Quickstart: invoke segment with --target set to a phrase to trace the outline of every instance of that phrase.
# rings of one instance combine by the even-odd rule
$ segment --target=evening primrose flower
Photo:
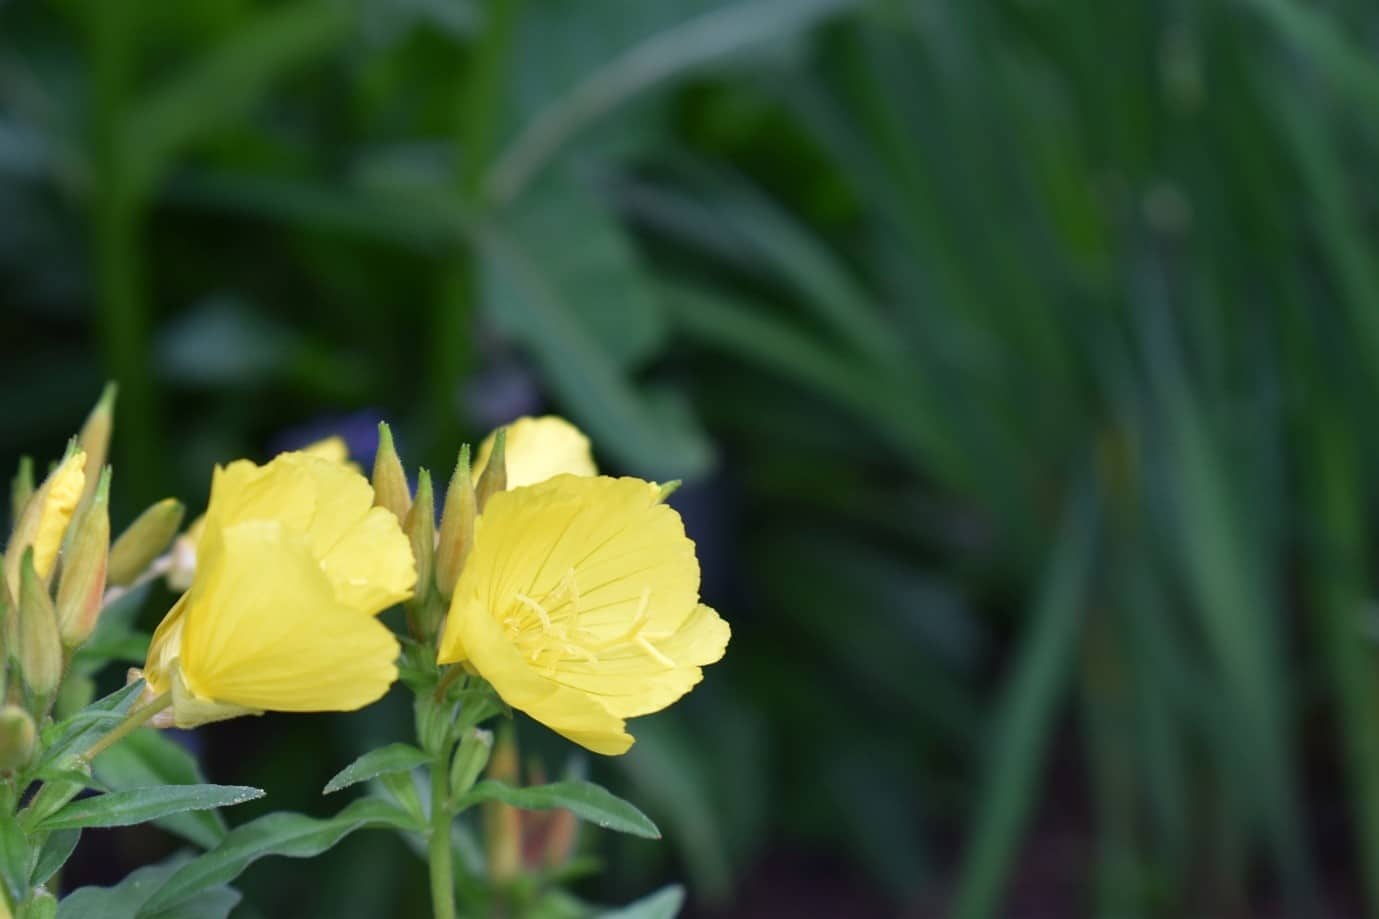
[[[215,471],[209,505],[197,547],[195,574],[190,587],[154,633],[144,671],[130,674],[145,679],[152,697],[172,693],[172,722],[181,728],[264,710],[293,711],[355,710],[380,698],[396,678],[397,640],[375,615],[410,596],[417,577],[410,547],[394,516],[374,506],[372,490],[363,476],[341,464],[299,452],[282,454],[263,467],[241,460]]]
[[[506,426],[505,462],[507,488],[514,488],[535,484],[564,473],[582,476],[595,476],[597,472],[591,453],[589,439],[573,424],[557,416],[521,417]],[[473,468],[473,478],[477,483],[487,465],[497,434],[496,430],[482,442],[477,452]]]
[[[495,494],[476,523],[475,544],[456,587],[438,654],[439,663],[464,662],[486,679],[506,702],[595,753],[622,754],[634,743],[624,719],[659,711],[678,699],[703,678],[701,668],[722,658],[730,635],[728,624],[698,599],[700,573],[693,546],[676,511],[659,501],[659,486],[637,479],[566,475]]]

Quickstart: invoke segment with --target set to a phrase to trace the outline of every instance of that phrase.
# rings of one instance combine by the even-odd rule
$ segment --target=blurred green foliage
[[[447,468],[459,439],[522,408],[525,379],[591,433],[610,469],[701,483],[680,494],[735,635],[728,659],[684,709],[642,727],[632,754],[608,764],[667,831],[667,845],[600,840],[614,889],[644,892],[659,874],[685,875],[700,906],[773,903],[840,914],[883,900],[967,918],[1038,908],[1109,916],[1379,911],[1379,728],[1371,631],[1379,333],[1373,162],[1379,97],[1375,10],[1358,0],[917,3],[832,0],[219,1],[194,4],[13,0],[0,6],[0,454],[52,453],[108,375],[121,381],[116,492],[131,502],[204,494],[210,462],[264,451],[282,429],[366,408],[394,417],[432,468]],[[211,777],[269,787],[275,808],[305,801],[333,770],[373,743],[399,738],[406,712],[387,706],[300,729],[269,720],[208,731]],[[248,875],[249,899],[266,915],[304,915],[302,870],[328,891],[315,915],[378,912],[420,882],[407,855],[354,841],[310,867],[265,865]],[[851,863],[824,874],[846,890],[797,903],[802,856]]]

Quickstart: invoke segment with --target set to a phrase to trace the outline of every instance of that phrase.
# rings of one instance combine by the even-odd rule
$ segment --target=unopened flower
[[[730,636],[728,624],[698,599],[700,571],[693,546],[676,511],[659,501],[659,486],[638,479],[561,475],[540,483],[495,494],[477,521],[474,546],[457,584],[437,659],[442,663],[467,662],[508,702],[569,739],[599,753],[620,754],[633,744],[624,719],[661,710],[679,698],[702,678],[701,667],[721,659]]]
[[[589,438],[571,423],[557,416],[521,417],[506,426],[506,484],[509,489],[535,484],[560,474],[595,476],[597,472],[591,453]],[[497,434],[495,430],[482,442],[475,457],[472,475],[476,482],[481,478],[492,453]]]
[[[32,495],[18,520],[6,552],[6,578],[12,586],[20,583],[21,559],[26,549],[32,547],[34,568],[39,578],[46,582],[54,569],[64,534],[83,493],[85,482],[85,452],[74,448],[69,453]]]
[[[195,575],[190,588],[155,631],[143,676],[152,695],[173,694],[172,722],[182,727],[264,710],[287,711],[354,710],[380,698],[396,678],[397,641],[375,614],[410,596],[417,575],[407,539],[390,511],[373,507],[373,491],[362,475],[340,464],[301,453],[286,453],[261,467],[244,460],[217,469],[198,545]]]

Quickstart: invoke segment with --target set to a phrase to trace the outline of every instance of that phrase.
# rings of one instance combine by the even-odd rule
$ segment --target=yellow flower
[[[196,553],[197,561],[193,583],[155,632],[143,674],[153,695],[173,693],[173,721],[181,728],[250,712],[348,710],[359,708],[381,697],[396,678],[397,641],[375,614],[410,596],[417,576],[409,544],[392,514],[372,505],[372,490],[363,476],[340,464],[302,453],[284,453],[262,468],[244,460],[217,469]]]
[[[50,474],[30,499],[18,520],[7,550],[5,576],[13,591],[19,588],[21,559],[26,548],[33,546],[35,572],[45,581],[54,569],[62,539],[83,492],[85,481],[85,453],[78,449],[70,453]]]
[[[169,588],[175,591],[185,591],[190,587],[195,573],[197,559],[196,550],[204,529],[206,514],[192,520],[183,533],[176,537],[172,544],[166,578]],[[338,434],[311,443],[301,448],[300,453],[342,465],[355,472],[359,471],[358,465],[350,461],[346,442]]]
[[[589,440],[581,431],[565,419],[555,416],[523,417],[506,426],[505,460],[507,485],[509,489],[535,484],[564,473],[582,476],[595,476],[597,471],[591,455]],[[477,452],[473,470],[473,479],[477,482],[487,465],[496,437],[496,430],[482,442]]]
[[[683,695],[702,678],[701,667],[721,659],[730,635],[729,627],[712,609],[698,602],[699,570],[693,546],[676,511],[658,501],[659,486],[638,479],[561,475],[538,484],[495,494],[476,523],[475,545],[457,584],[437,659],[442,663],[466,661],[509,703],[571,740],[597,753],[621,754],[633,744],[623,719],[659,711]]]

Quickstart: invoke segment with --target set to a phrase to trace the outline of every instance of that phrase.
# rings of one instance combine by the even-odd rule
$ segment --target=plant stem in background
[[[127,179],[122,131],[132,75],[138,4],[98,3],[88,9],[93,107],[91,131],[93,173],[89,200],[99,327],[107,372],[121,387],[119,459],[123,493],[137,505],[150,501],[160,476],[158,427],[148,351],[149,323],[141,239],[143,231],[143,191],[133,188]]]
[[[458,152],[456,191],[466,214],[481,220],[480,190],[493,148],[507,80],[507,68],[520,7],[518,0],[493,0],[487,6],[484,26],[473,43],[456,115],[455,129]],[[426,448],[437,457],[459,438],[456,399],[459,381],[471,364],[473,349],[464,346],[470,340],[474,315],[479,306],[481,277],[473,246],[466,244],[450,255],[449,267],[442,272],[432,316],[429,385],[429,431],[432,441]]]
[[[455,913],[452,846],[451,841],[451,818],[448,783],[447,752],[449,748],[448,743],[431,766],[431,832],[428,845],[430,881],[434,915],[438,919],[454,919]]]

